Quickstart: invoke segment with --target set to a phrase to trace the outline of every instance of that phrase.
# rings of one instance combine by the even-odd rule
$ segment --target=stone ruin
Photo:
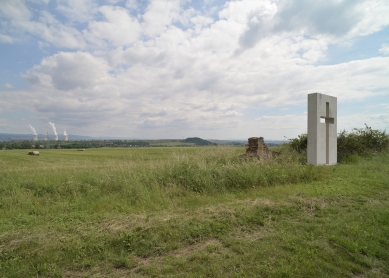
[[[246,149],[246,153],[241,156],[243,158],[256,158],[260,160],[271,160],[272,158],[272,152],[265,143],[263,137],[252,137],[248,138],[248,145]]]

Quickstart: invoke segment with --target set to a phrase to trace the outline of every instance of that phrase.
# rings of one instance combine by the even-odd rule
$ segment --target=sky
[[[30,124],[39,134],[53,134],[52,122],[60,136],[66,130],[67,134],[148,139],[181,139],[194,136],[209,139],[245,139],[252,136],[261,136],[269,140],[292,138],[307,131],[307,95],[316,92],[338,97],[338,132],[362,127],[366,124],[374,129],[389,130],[389,0],[198,0],[0,0],[0,133],[31,133]]]

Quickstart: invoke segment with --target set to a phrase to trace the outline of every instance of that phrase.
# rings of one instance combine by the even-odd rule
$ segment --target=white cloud
[[[137,19],[130,16],[126,9],[119,7],[107,6],[103,6],[99,8],[99,12],[105,17],[106,21],[93,21],[89,22],[89,31],[85,32],[84,34],[89,41],[95,44],[100,46],[104,46],[104,44],[101,44],[101,40],[106,40],[110,44],[114,46],[126,46],[130,45],[139,39],[141,32],[141,26]]]
[[[166,30],[171,23],[175,20],[179,18],[180,4],[179,0],[151,0],[149,5],[146,10],[145,14],[143,16],[143,31],[146,36],[150,37],[154,37],[159,35]]]
[[[258,126],[258,134],[268,134],[270,137],[282,139],[285,136],[292,134],[302,134],[307,132],[306,127],[307,119],[306,115],[302,116],[294,115],[285,115],[281,116],[264,116],[260,118],[255,119],[254,123]]]
[[[254,17],[256,17],[256,20],[264,18],[272,17],[277,12],[277,8],[276,4],[269,1],[256,1],[245,0],[241,1],[230,1],[226,3],[224,7],[219,13],[219,18],[245,25],[246,24],[253,20],[254,21]]]
[[[9,83],[6,83],[5,86],[5,88],[10,89],[14,88],[13,87],[13,85]]]
[[[385,27],[389,25],[389,17],[387,16],[389,13],[389,3],[386,1],[373,1],[366,0],[358,2],[355,6],[358,16],[355,21],[353,27],[349,32],[348,37],[365,36],[377,32],[381,30]]]
[[[136,0],[127,0],[125,4],[125,6],[129,9],[136,9],[138,8],[138,4]]]
[[[379,53],[381,53],[385,55],[389,55],[389,44],[385,43],[387,44],[382,44],[381,48],[379,49]]]
[[[41,12],[40,22],[29,22],[25,21],[17,23],[18,27],[19,27],[28,32],[39,37],[52,45],[59,47],[79,49],[83,49],[86,45],[84,40],[80,32],[76,29],[65,25],[60,23],[50,14],[46,12]]]
[[[93,14],[96,12],[97,6],[97,1],[89,0],[57,0],[57,5],[56,10],[66,17],[66,18],[72,22],[87,22],[92,19]]]
[[[194,32],[195,34],[199,34],[202,30],[204,28],[205,28],[211,24],[215,22],[214,21],[212,18],[204,16],[198,15],[200,16],[195,16],[190,18],[189,20],[194,26]]]
[[[105,82],[109,82],[109,77],[107,73],[108,68],[104,61],[91,55],[91,54],[83,52],[69,53],[61,52],[53,56],[43,59],[40,65],[34,67],[32,70],[28,71],[24,77],[29,81],[31,85],[43,86],[47,87],[54,86],[56,89],[65,91],[80,88],[87,89]]]
[[[389,25],[389,19],[387,15],[389,12],[389,5],[384,1],[373,1],[367,0],[357,1],[319,0],[314,2],[307,0],[288,0],[284,1],[279,1],[277,7],[275,2],[265,1],[257,1],[264,6],[249,9],[250,4],[245,9],[246,13],[237,13],[239,16],[239,22],[246,25],[246,30],[242,35],[240,41],[242,49],[246,49],[252,47],[264,38],[276,35],[285,35],[292,36],[299,33],[305,36],[317,39],[324,38],[330,43],[336,43],[349,38],[368,35],[378,31]],[[234,5],[237,6],[246,4],[244,0],[239,2],[230,2],[230,6]]]
[[[1,34],[0,35],[0,42],[7,43],[12,43],[14,41],[12,37],[7,35]]]
[[[49,0],[26,0],[26,2],[28,2],[36,4],[47,4],[51,1]]]
[[[383,130],[387,129],[389,125],[389,113],[373,114],[368,115],[360,113],[353,114],[341,117],[338,120],[338,131],[343,130],[350,131],[354,128],[364,128],[365,124],[374,129]]]
[[[8,1],[1,5],[0,6],[0,15],[9,20],[3,29],[3,33],[7,33],[12,32],[13,36],[4,34],[0,37],[0,41],[6,39],[9,43],[15,41],[15,36],[21,41],[25,41],[28,39],[25,34],[29,34],[37,37],[57,47],[74,48],[81,48],[85,47],[84,40],[80,33],[77,29],[62,23],[59,20],[46,10],[30,10],[24,1],[17,0],[13,1]],[[39,4],[43,5],[45,8],[45,1],[35,1]],[[33,11],[37,11],[36,16],[36,20],[33,20]]]
[[[18,0],[14,0],[12,1],[3,1],[0,6],[0,16],[1,14],[3,18],[11,19],[9,20],[16,21],[21,21],[28,20],[32,17],[32,13],[28,7],[26,6],[24,1]]]

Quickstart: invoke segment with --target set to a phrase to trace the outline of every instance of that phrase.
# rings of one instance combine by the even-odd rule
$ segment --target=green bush
[[[338,162],[342,162],[355,160],[357,156],[365,156],[373,152],[381,152],[389,150],[389,138],[385,131],[375,130],[365,124],[365,128],[355,128],[350,132],[342,131],[338,134],[337,141]],[[307,145],[307,134],[298,135],[298,138],[289,139],[288,145],[290,149],[301,155],[306,159]]]
[[[375,130],[365,124],[365,128],[361,128],[359,129],[355,128],[349,133],[345,131],[341,131],[338,136],[337,142],[338,144],[337,148],[338,152],[338,161],[342,161],[348,157],[354,155],[359,155],[364,156],[370,153],[374,152],[378,152],[387,151],[389,148],[389,138],[385,131]]]
[[[302,135],[298,135],[298,138],[288,139],[290,140],[289,144],[290,148],[298,152],[299,153],[306,153],[307,147],[307,134],[300,134]]]

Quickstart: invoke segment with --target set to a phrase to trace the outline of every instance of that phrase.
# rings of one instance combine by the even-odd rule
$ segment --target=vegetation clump
[[[354,128],[350,133],[344,130],[339,133],[337,139],[337,144],[338,162],[342,162],[350,160],[350,157],[355,156],[364,156],[378,152],[384,152],[389,150],[389,138],[385,131],[377,130],[373,129],[365,124],[365,128]],[[303,159],[301,161],[305,160],[307,153],[307,134],[301,134],[297,138],[289,139],[288,147],[300,154]]]
[[[365,124],[365,128],[361,128],[359,129],[355,128],[350,132],[342,131],[339,133],[337,141],[338,145],[338,160],[341,161],[352,155],[356,155],[365,156],[371,153],[389,151],[389,138],[385,131],[375,130]]]

